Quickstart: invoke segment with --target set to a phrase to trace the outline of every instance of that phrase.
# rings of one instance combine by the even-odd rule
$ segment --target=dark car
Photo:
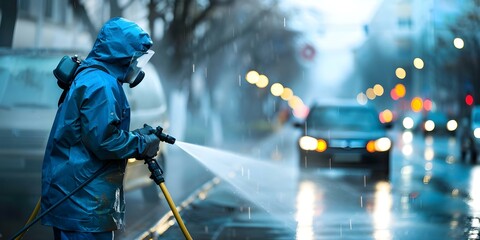
[[[470,158],[471,163],[476,163],[477,161],[478,154],[480,150],[480,106],[474,106],[471,111],[471,113],[467,118],[463,119],[460,125],[459,130],[457,135],[460,143],[460,147],[461,159],[465,161]]]
[[[454,135],[458,125],[456,120],[451,118],[447,117],[447,115],[442,112],[438,111],[428,111],[424,116],[421,125],[421,129],[424,135],[437,134]]]
[[[321,167],[354,167],[367,168],[371,170],[374,176],[389,179],[390,153],[392,143],[386,134],[387,126],[383,125],[379,120],[378,113],[374,107],[360,105],[356,103],[351,104],[333,104],[315,105],[310,108],[310,111],[304,123],[295,125],[304,129],[304,134],[299,138],[298,145],[300,155],[299,162],[300,168]]]

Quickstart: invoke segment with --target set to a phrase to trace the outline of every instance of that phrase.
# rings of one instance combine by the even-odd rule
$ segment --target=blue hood
[[[82,63],[77,72],[77,73],[83,69],[95,65],[99,65],[103,67],[113,76],[118,80],[122,79],[135,52],[145,52],[150,49],[153,43],[148,33],[143,30],[135,23],[120,17],[116,17],[106,22],[100,31],[91,51],[87,57]]]

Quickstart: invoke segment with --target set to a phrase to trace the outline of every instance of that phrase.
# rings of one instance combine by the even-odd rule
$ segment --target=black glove
[[[151,134],[155,132],[155,129],[148,125],[149,124],[144,124],[143,128],[136,129],[131,132],[137,135],[147,135]]]
[[[141,134],[144,139],[146,143],[146,145],[145,150],[141,153],[140,154],[140,159],[147,159],[154,158],[157,154],[159,150],[159,146],[160,140],[156,135],[152,133],[152,134],[145,135]]]

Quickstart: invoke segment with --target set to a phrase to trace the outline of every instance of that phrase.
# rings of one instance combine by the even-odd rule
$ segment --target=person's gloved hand
[[[140,154],[140,158],[143,159],[147,159],[154,158],[159,150],[159,146],[160,140],[156,135],[152,133],[153,134],[144,135],[142,134],[143,137],[146,143],[146,146],[144,151]]]
[[[148,125],[149,124],[144,124],[143,128],[136,129],[131,132],[137,135],[147,135],[151,134],[155,132],[155,129]]]

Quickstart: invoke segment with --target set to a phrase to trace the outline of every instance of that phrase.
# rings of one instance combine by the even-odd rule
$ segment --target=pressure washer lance
[[[150,178],[160,187],[163,193],[174,216],[181,229],[181,230],[185,237],[185,239],[192,240],[192,238],[189,233],[170,195],[168,191],[164,182],[163,171],[155,159],[145,159],[145,164],[147,164],[151,174]],[[155,134],[160,140],[166,142],[170,144],[174,144],[176,139],[161,132],[164,130],[159,126],[156,129]]]
[[[24,227],[17,232],[14,236],[9,239],[13,240],[17,240],[22,239],[24,235],[29,228],[38,221],[49,212],[66,200],[75,193],[77,192],[107,169],[111,162],[104,165],[95,172],[84,182],[78,186],[68,194],[56,203],[49,208],[43,212],[38,216],[37,215],[40,209],[40,198],[35,208]],[[152,159],[145,159],[145,164],[148,164],[148,169],[150,170],[151,174],[150,178],[155,181],[156,184],[159,185],[184,235],[186,239],[191,240],[192,239],[182,220],[170,195],[164,183],[163,172],[161,168],[158,164],[156,160]],[[154,134],[162,141],[166,142],[170,144],[174,144],[176,139],[170,136],[163,133],[163,129],[159,125],[155,130]]]

